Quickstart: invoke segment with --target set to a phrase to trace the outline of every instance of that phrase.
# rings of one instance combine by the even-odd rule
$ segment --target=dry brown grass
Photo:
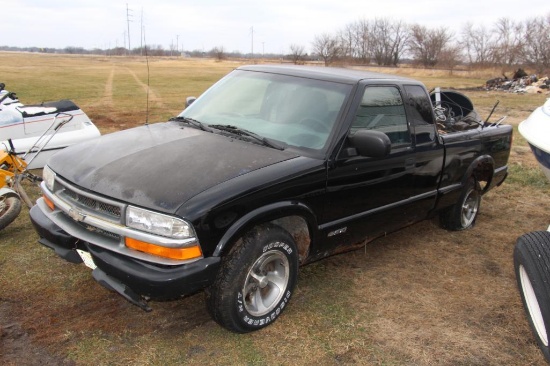
[[[516,134],[511,158],[512,174],[506,183],[485,196],[477,225],[471,230],[451,233],[440,229],[436,220],[426,221],[375,241],[363,249],[329,258],[302,268],[296,292],[284,315],[271,326],[259,332],[245,335],[231,334],[215,324],[205,310],[202,294],[171,302],[153,302],[153,313],[145,313],[96,284],[86,267],[69,264],[38,244],[25,210],[17,220],[0,234],[0,363],[11,365],[29,364],[124,365],[208,364],[217,365],[241,364],[328,365],[352,364],[365,365],[539,365],[545,363],[529,329],[516,287],[512,261],[512,252],[516,238],[524,232],[546,228],[549,223],[550,185],[546,183],[524,141]],[[2,80],[26,102],[30,91],[40,101],[34,82],[47,88],[52,100],[67,97],[76,100],[105,132],[142,123],[144,107],[137,105],[144,91],[131,72],[144,83],[145,74],[143,60],[36,56],[21,58],[28,73],[40,74],[47,69],[56,81],[49,84],[25,74],[9,74],[20,56],[0,54],[0,74],[10,78]],[[155,76],[151,87],[168,112],[157,111],[156,116],[177,114],[186,95],[197,95],[213,81],[233,68],[234,64],[189,60],[153,60],[151,74]],[[513,95],[481,92],[468,93],[485,114],[497,98],[502,100],[497,115],[510,114],[507,122],[516,125],[544,100],[544,96]],[[79,81],[67,86],[51,61],[63,64],[69,75]],[[432,75],[423,75],[429,82]],[[450,82],[450,76],[440,76]]]

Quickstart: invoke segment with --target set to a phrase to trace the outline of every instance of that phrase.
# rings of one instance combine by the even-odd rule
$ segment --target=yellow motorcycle
[[[38,139],[25,155],[21,157],[17,154],[11,138],[7,140],[9,146],[0,146],[0,231],[6,227],[17,218],[21,210],[22,202],[31,208],[33,204],[26,192],[22,184],[21,184],[24,179],[36,184],[40,182],[42,178],[31,173],[27,168],[30,163],[42,150],[60,128],[71,120],[74,117],[65,113],[58,113],[55,117],[51,125]],[[29,154],[33,155],[28,162],[24,160]],[[59,116],[61,121],[57,122]]]
[[[17,156],[11,140],[8,140],[10,147],[5,149],[6,151],[0,150],[0,231],[8,225],[17,217],[21,210],[21,200],[31,208],[32,204],[21,183],[23,179],[28,179],[34,182],[38,182],[40,178],[27,171],[27,163],[21,157]]]

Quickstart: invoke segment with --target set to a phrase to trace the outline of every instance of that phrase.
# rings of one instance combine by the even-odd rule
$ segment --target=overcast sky
[[[538,16],[550,15],[550,0],[519,1],[515,0],[419,0],[236,0],[142,0],[138,1],[100,0],[0,0],[1,17],[0,46],[63,48],[69,46],[104,49],[127,45],[125,34],[128,30],[126,13],[127,3],[130,10],[130,45],[133,49],[141,45],[142,24],[145,31],[145,39],[148,45],[160,45],[167,49],[178,43],[179,49],[208,51],[217,46],[223,46],[226,51],[251,52],[253,39],[254,53],[288,53],[290,44],[304,45],[308,51],[315,36],[324,33],[334,33],[348,24],[360,19],[388,18],[433,27],[445,26],[457,33],[468,22],[489,27],[497,20],[504,17],[521,21]]]

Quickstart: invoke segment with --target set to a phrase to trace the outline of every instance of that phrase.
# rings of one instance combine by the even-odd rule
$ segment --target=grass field
[[[256,365],[270,364],[293,365],[539,365],[545,362],[535,343],[522,308],[513,270],[512,253],[516,238],[525,232],[545,229],[550,223],[550,188],[516,127],[510,163],[511,175],[504,185],[484,196],[480,216],[475,228],[462,232],[448,232],[439,228],[437,220],[426,221],[375,241],[363,249],[336,256],[301,268],[297,288],[288,308],[278,321],[262,331],[244,335],[232,334],[215,324],[207,314],[202,293],[172,302],[150,302],[154,312],[146,313],[97,284],[85,266],[67,263],[39,244],[25,209],[14,223],[0,233],[0,365],[165,365],[169,364]],[[0,80],[26,104],[67,98],[74,101],[91,117],[104,134],[148,122],[162,121],[181,112],[187,96],[198,96],[212,83],[236,67],[238,63],[185,59],[149,59],[149,111],[147,119],[147,63],[142,59],[0,53]],[[547,98],[543,95],[524,95],[479,91],[467,91],[481,115],[486,116],[497,99],[501,101],[494,118],[508,114],[506,122],[515,126]],[[469,88],[481,86],[492,72],[449,73],[420,70],[383,69],[423,80],[430,89],[435,86]]]

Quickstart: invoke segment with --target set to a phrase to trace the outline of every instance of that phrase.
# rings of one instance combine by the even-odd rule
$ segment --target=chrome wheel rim
[[[283,296],[288,284],[290,271],[288,258],[281,252],[277,250],[272,250],[263,254],[258,258],[250,269],[248,273],[243,287],[244,303],[245,308],[251,315],[259,317],[269,313],[275,308]]]
[[[471,189],[468,193],[464,201],[462,206],[461,219],[462,227],[466,228],[471,225],[474,221],[476,217],[479,208],[479,204],[480,198],[479,193],[475,189]]]
[[[544,321],[537,298],[527,273],[523,265],[520,265],[519,270],[519,274],[521,286],[525,300],[526,306],[530,316],[532,323],[539,338],[545,346],[548,346],[548,338],[546,329]]]

